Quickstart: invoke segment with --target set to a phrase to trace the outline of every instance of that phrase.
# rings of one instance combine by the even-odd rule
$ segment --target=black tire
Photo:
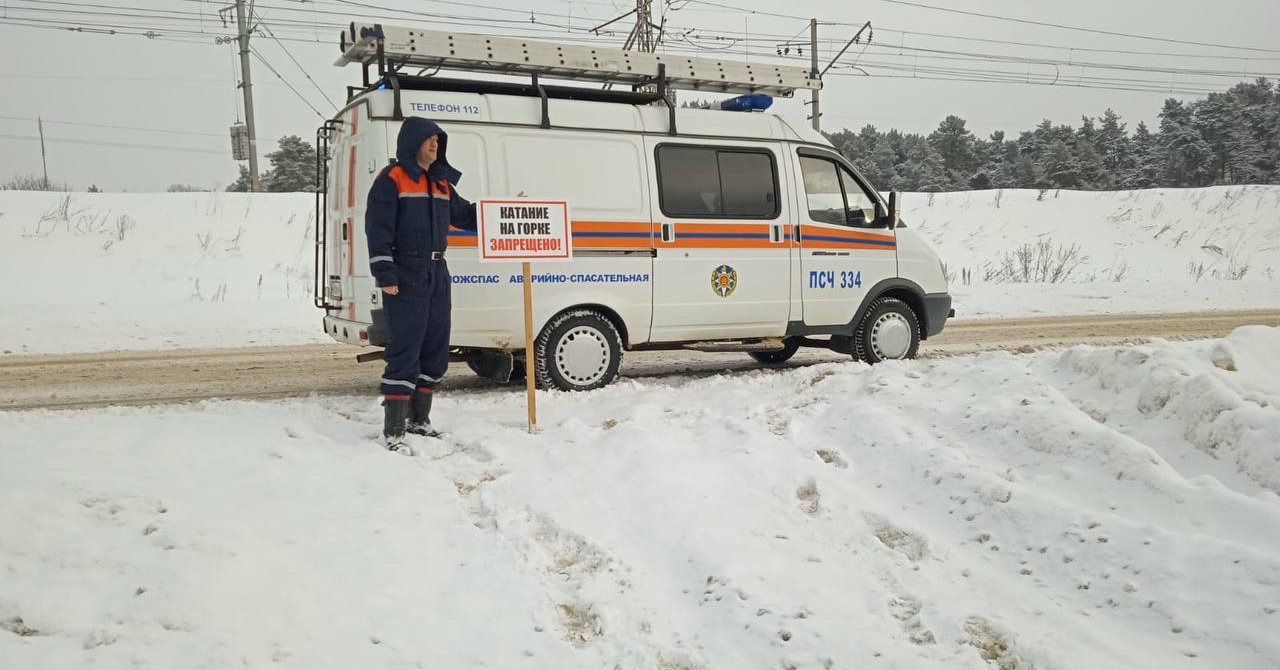
[[[784,341],[784,346],[782,349],[770,351],[756,351],[748,352],[748,355],[758,362],[765,364],[780,364],[790,359],[799,350],[799,342],[794,338],[789,338]]]
[[[618,330],[608,318],[596,311],[587,309],[574,309],[559,315],[548,323],[534,343],[537,382],[540,388],[555,388],[567,391],[585,391],[602,387],[610,383],[617,377],[622,353],[622,343]]]
[[[917,355],[920,342],[920,329],[918,317],[908,304],[896,298],[882,296],[871,304],[854,334],[853,343],[853,358],[872,364],[887,360],[912,359]]]
[[[511,376],[507,383],[523,382],[525,378],[525,370],[523,358],[516,357],[513,361],[513,366]],[[471,371],[479,376],[485,377],[480,372],[477,364],[473,361],[469,360],[465,362]]]

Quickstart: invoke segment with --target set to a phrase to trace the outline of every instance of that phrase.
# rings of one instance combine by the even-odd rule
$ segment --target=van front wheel
[[[854,355],[857,359],[873,364],[886,360],[910,359],[916,356],[920,342],[920,328],[918,318],[909,305],[897,298],[885,297],[876,300],[868,309],[854,335],[853,341]]]
[[[617,376],[620,365],[622,349],[621,339],[616,328],[608,318],[593,310],[579,309],[561,314],[549,322],[535,342],[537,380],[540,387],[551,387],[568,391],[584,391],[602,387],[612,382]]]

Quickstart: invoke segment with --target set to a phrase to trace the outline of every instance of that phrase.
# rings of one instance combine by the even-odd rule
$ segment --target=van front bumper
[[[953,298],[947,293],[924,294],[923,300],[925,309],[924,324],[926,338],[942,332],[947,319],[954,316],[954,311],[951,307]]]

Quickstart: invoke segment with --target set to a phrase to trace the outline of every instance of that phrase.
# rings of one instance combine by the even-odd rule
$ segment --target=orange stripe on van
[[[806,248],[874,249],[879,250],[896,250],[896,237],[862,231],[823,227],[808,225],[801,225],[801,232],[802,246]]]
[[[355,207],[356,203],[356,145],[352,144],[349,150],[348,167],[348,180],[347,185],[348,207]]]
[[[788,242],[774,242],[770,240],[770,232],[773,222],[741,223],[674,222],[674,240],[669,242],[661,241],[661,222],[654,225],[655,237],[654,245],[659,248],[787,248]]]
[[[354,135],[358,132],[359,116],[359,107],[354,107],[351,111],[351,134]]]
[[[575,248],[588,249],[614,248],[643,249],[651,248],[653,236],[651,223],[643,221],[629,221],[621,222],[576,220],[572,222],[573,244]]]

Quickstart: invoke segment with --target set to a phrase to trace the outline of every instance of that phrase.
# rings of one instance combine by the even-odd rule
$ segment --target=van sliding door
[[[779,166],[780,146],[765,144],[726,145],[715,141],[681,140],[675,143],[664,138],[646,138],[647,148],[655,163],[654,200],[658,206],[655,212],[654,303],[652,341],[682,341],[784,335],[790,310],[790,235],[788,229],[789,206],[781,196]]]

